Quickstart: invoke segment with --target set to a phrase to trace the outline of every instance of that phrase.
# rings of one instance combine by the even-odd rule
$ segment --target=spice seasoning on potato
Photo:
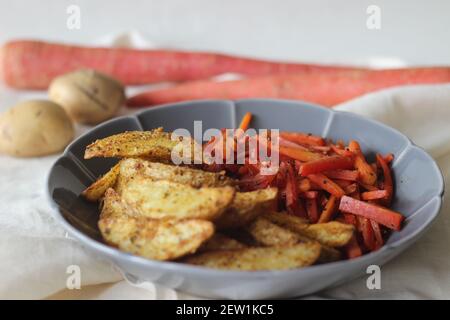
[[[51,100],[61,105],[73,120],[85,124],[97,124],[114,116],[120,107],[124,104],[125,98],[124,86],[116,80],[106,75],[93,70],[86,69],[82,69],[58,77],[53,80],[49,88],[49,96]]]
[[[74,134],[74,130],[72,122],[62,107],[53,102],[45,100],[30,100],[18,104],[8,110],[0,116],[0,153],[3,153],[19,157],[29,157],[46,155],[58,152],[64,149],[73,138]]]

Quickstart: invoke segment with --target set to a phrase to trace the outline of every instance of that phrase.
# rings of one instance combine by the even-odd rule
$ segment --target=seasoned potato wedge
[[[87,146],[84,157],[86,159],[90,159],[96,157],[116,157],[120,158],[131,157],[140,157],[155,161],[170,162],[172,159],[172,151],[176,148],[180,147],[181,152],[183,144],[176,140],[171,140],[171,134],[163,131],[161,127],[150,131],[132,131],[114,135],[98,140]],[[190,148],[191,155],[193,156],[194,148]]]
[[[157,260],[169,260],[178,258],[188,254],[194,253],[203,243],[213,235],[214,231],[214,227],[212,223],[204,220],[192,219],[174,221],[156,220],[145,217],[117,216],[111,216],[99,220],[98,226],[106,242],[119,248],[124,251],[144,257]]]
[[[354,232],[354,228],[352,225],[338,222],[336,221],[331,221],[326,223],[312,224],[301,232],[306,236],[315,239],[321,243],[325,244],[332,247],[341,247],[346,245],[351,239]]]
[[[127,205],[120,197],[118,193],[114,189],[111,188],[107,189],[101,202],[101,208],[100,219],[111,217],[124,216],[139,216],[139,213],[135,211],[132,207]]]
[[[267,219],[263,217],[257,217],[252,223],[245,227],[246,231],[260,244],[265,246],[286,245],[292,245],[301,241],[300,236],[296,233],[284,228],[277,225],[271,222]]]
[[[232,238],[227,236],[220,233],[215,233],[210,239],[199,248],[199,252],[215,251],[220,250],[233,250],[242,249],[247,247],[246,245]]]
[[[290,245],[302,242],[317,242],[317,241],[294,232],[279,226],[275,224],[263,217],[257,217],[250,225],[246,227],[246,231],[260,244],[265,246],[286,245]],[[321,244],[322,248],[318,262],[322,263],[336,261],[340,259],[341,255],[339,251],[333,248]]]
[[[275,188],[270,188],[247,192],[238,192],[235,197],[230,207],[216,222],[216,227],[220,229],[233,228],[244,226],[253,221],[256,217],[265,212],[273,209],[276,199],[278,190]]]
[[[332,247],[341,247],[346,245],[350,240],[354,231],[354,227],[348,224],[333,221],[325,223],[309,224],[306,219],[283,213],[272,212],[262,215],[270,221],[278,225],[312,239],[316,240],[322,244]]]
[[[190,186],[174,182],[164,180],[156,181],[143,177],[139,176],[129,180],[127,184],[122,187],[120,191],[120,195],[123,201],[142,215],[152,218],[159,219],[165,218],[175,219],[196,218],[210,220],[216,220],[229,207],[233,200],[235,193],[235,188],[228,186],[217,188],[203,188],[197,189]]]
[[[154,180],[166,180],[189,185],[196,188],[205,187],[218,187],[230,185],[234,185],[234,180],[226,176],[225,177],[225,172],[218,173],[208,172],[201,170],[178,166],[148,161],[141,159],[128,158],[121,161],[120,166],[120,180],[119,185],[123,185],[129,179],[138,176],[148,177]]]
[[[311,265],[319,258],[321,250],[321,245],[312,242],[290,245],[256,248],[250,248],[235,250],[216,251],[199,254],[185,259],[184,261],[191,264],[220,269],[249,271],[266,270],[280,270],[297,268]]]
[[[86,189],[81,194],[88,200],[94,202],[99,200],[103,196],[107,189],[113,187],[116,182],[118,176],[120,171],[120,162],[113,167],[104,175],[97,180],[93,183]]]

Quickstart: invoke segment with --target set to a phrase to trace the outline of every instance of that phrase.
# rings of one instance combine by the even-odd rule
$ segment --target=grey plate
[[[442,176],[436,164],[428,154],[414,145],[401,133],[380,123],[349,113],[334,111],[306,103],[265,99],[261,100],[221,101],[196,101],[151,108],[130,116],[113,119],[94,128],[73,142],[53,166],[48,177],[48,192],[61,223],[73,237],[77,238],[85,247],[116,264],[128,278],[138,283],[142,281],[153,281],[172,288],[207,297],[243,299],[294,297],[310,294],[320,290],[341,284],[363,274],[370,264],[382,265],[403,251],[421,236],[436,217],[441,206],[444,185]],[[401,232],[395,232],[381,250],[350,261],[343,261],[288,271],[271,271],[249,272],[223,271],[170,262],[162,262],[150,260],[122,252],[103,243],[97,227],[98,211],[96,205],[87,202],[80,197],[80,192],[100,175],[105,173],[118,160],[112,159],[101,159],[83,160],[85,146],[96,139],[129,130],[147,130],[161,126],[168,130],[186,128],[192,131],[194,120],[203,120],[203,129],[212,128],[235,127],[246,111],[254,113],[253,127],[309,132],[335,139],[355,139],[359,141],[364,152],[370,156],[377,152],[384,154],[391,151],[395,156],[393,167],[396,184],[396,196],[392,207],[406,215],[406,224]]]

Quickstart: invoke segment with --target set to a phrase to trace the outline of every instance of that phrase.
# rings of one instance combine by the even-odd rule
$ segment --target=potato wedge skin
[[[235,184],[234,180],[226,176],[225,177],[225,172],[219,173],[207,172],[202,170],[148,161],[136,158],[129,158],[121,161],[120,168],[120,186],[128,180],[137,176],[141,176],[149,178],[153,180],[166,180],[189,185],[195,188],[206,187],[214,187],[231,186]]]
[[[257,217],[265,212],[273,209],[276,203],[277,193],[278,192],[277,188],[270,188],[247,192],[238,192],[235,197],[230,207],[216,222],[216,227],[219,229],[235,228],[247,225]]]
[[[227,236],[220,233],[216,233],[199,248],[198,252],[204,252],[222,250],[235,250],[247,248],[248,246],[232,238]]]
[[[272,212],[262,215],[270,221],[278,225],[295,232],[303,236],[316,240],[322,244],[331,247],[341,247],[346,245],[350,240],[354,231],[354,227],[351,225],[333,221],[325,223],[309,224],[307,220],[305,219],[284,213]]]
[[[117,180],[120,170],[120,162],[114,166],[104,175],[97,180],[82,192],[82,194],[88,201],[95,202],[101,199],[105,193],[108,188],[112,188],[115,184]]]
[[[202,188],[198,189],[182,184],[165,180],[155,181],[139,176],[129,180],[127,184],[121,188],[120,193],[121,198],[125,202],[137,212],[144,216],[156,219],[176,219],[195,218],[208,220],[212,221],[216,219],[229,207],[233,200],[235,195],[235,188],[228,186],[217,188]]]
[[[183,261],[187,263],[211,268],[231,270],[249,271],[268,270],[284,270],[303,267],[311,265],[316,262],[320,255],[321,247],[319,244],[312,242],[291,245],[255,248],[250,248],[235,250],[218,251],[208,252],[189,257]]]
[[[176,141],[172,141],[170,133],[165,132],[160,128],[150,131],[130,131],[114,135],[95,141],[86,147],[84,158],[89,159],[96,157],[116,157],[120,158],[129,157],[145,157],[152,160],[159,161],[171,161],[171,150],[180,142]]]
[[[212,223],[208,221],[195,219],[190,219],[174,221],[156,220],[144,217],[118,216],[111,216],[109,217],[100,219],[98,223],[99,228],[106,242],[115,246],[124,251],[150,259],[161,260],[172,260],[194,252],[208,239],[214,234],[214,227]]]

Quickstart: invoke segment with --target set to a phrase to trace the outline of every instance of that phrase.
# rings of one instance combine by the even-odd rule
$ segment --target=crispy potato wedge
[[[301,241],[300,236],[296,233],[284,228],[277,225],[271,222],[267,219],[263,217],[258,217],[251,223],[245,227],[246,231],[259,243],[265,246],[288,245],[292,245]]]
[[[278,188],[269,188],[248,192],[238,192],[235,197],[230,207],[216,222],[216,226],[218,229],[237,228],[246,225],[252,221],[258,216],[274,208],[277,196]]]
[[[123,216],[139,216],[139,213],[135,211],[132,207],[129,206],[121,199],[119,194],[113,189],[109,187],[106,191],[100,205],[100,219],[112,217]]]
[[[127,252],[151,259],[160,260],[172,260],[194,252],[208,239],[214,234],[214,227],[212,223],[206,220],[190,219],[173,221],[161,220],[156,220],[145,217],[117,216],[110,216],[99,220],[98,225],[101,232],[106,242],[117,247],[122,250]]]
[[[89,159],[97,157],[116,157],[120,158],[139,157],[154,161],[171,162],[172,158],[172,151],[176,151],[173,156],[179,155],[180,159],[183,155],[183,143],[180,143],[180,140],[171,140],[171,133],[165,132],[160,128],[149,131],[133,131],[121,133],[97,140],[86,147],[84,158]],[[190,156],[194,156],[193,140],[189,140],[191,144],[191,148],[189,148]]]
[[[341,247],[346,245],[351,239],[354,232],[354,228],[352,225],[338,222],[336,221],[331,221],[326,223],[312,224],[307,228],[303,230],[303,234],[308,237],[315,239],[321,243],[325,244],[331,247]]]
[[[93,183],[86,189],[81,193],[85,198],[90,201],[95,202],[102,198],[105,193],[107,189],[113,187],[115,184],[120,171],[120,161],[108,171],[108,172]]]
[[[312,242],[290,245],[255,248],[248,248],[236,250],[231,250],[207,252],[186,258],[184,261],[191,264],[220,269],[249,271],[266,270],[281,270],[297,268],[311,265],[316,262],[320,255],[321,247],[319,244]]]
[[[288,245],[292,245],[301,242],[314,242],[319,243],[319,242],[279,226],[263,217],[258,217],[251,224],[246,227],[246,231],[260,244],[265,246]],[[322,263],[340,260],[341,254],[338,250],[321,244],[322,248],[318,262]]]
[[[128,181],[128,183],[121,188],[120,193],[121,199],[131,207],[144,216],[156,219],[176,219],[195,218],[215,221],[231,204],[234,198],[235,188],[228,186],[217,188],[201,188],[197,189],[190,186],[165,180],[154,181],[147,178],[138,176]]]
[[[316,240],[324,245],[332,247],[341,247],[346,245],[350,240],[354,231],[354,227],[348,224],[333,221],[325,223],[309,224],[307,220],[302,218],[284,213],[270,212],[263,215],[263,216],[273,223],[312,239]]]
[[[148,177],[154,180],[166,180],[189,185],[196,188],[205,187],[220,187],[235,184],[234,180],[226,176],[224,172],[218,173],[208,172],[201,170],[178,166],[148,161],[141,159],[128,158],[121,161],[120,168],[119,188],[131,178],[138,176]]]
[[[244,244],[232,238],[227,236],[220,233],[215,233],[209,240],[200,247],[198,251],[200,252],[204,252],[222,250],[234,250],[247,248],[247,245]]]

